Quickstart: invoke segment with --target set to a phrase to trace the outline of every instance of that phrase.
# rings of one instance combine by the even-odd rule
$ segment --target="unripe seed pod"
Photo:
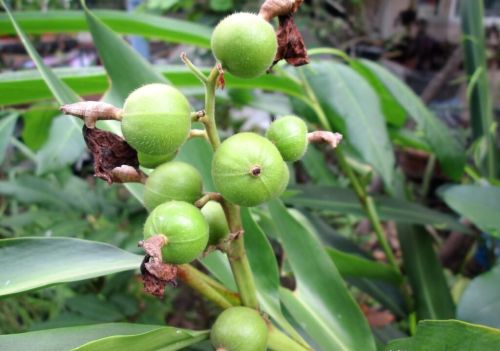
[[[278,119],[271,124],[265,136],[274,143],[280,152],[285,161],[296,161],[302,158],[307,149],[308,142],[307,133],[307,127],[304,121],[298,117],[294,116],[285,116]]]
[[[226,199],[235,204],[248,207],[256,206],[280,195],[288,182],[288,173],[284,166],[284,162],[277,148],[267,139],[254,133],[238,133],[225,140],[216,151],[212,163],[212,175],[216,189]]]
[[[173,153],[186,141],[191,127],[191,120],[190,116],[191,110],[189,102],[183,94],[175,88],[164,84],[150,84],[139,88],[130,94],[126,100],[123,109],[121,126],[124,137],[131,146],[138,151],[150,155],[164,155]]]
[[[232,307],[225,310],[220,314],[212,327],[210,337],[213,347],[218,350],[231,351],[264,351],[267,349],[268,335],[268,329],[266,323],[256,310],[246,307]]]
[[[149,176],[145,184],[144,197],[144,202],[147,209],[151,211],[157,206],[167,201],[173,200],[184,201],[193,203],[202,196],[202,177],[196,168],[186,163],[178,161],[172,161],[161,165],[154,170]]]
[[[175,158],[177,152],[175,150],[173,153],[165,155],[151,155],[140,152],[137,154],[140,165],[143,167],[152,169],[162,164],[170,161]]]
[[[225,214],[221,204],[215,201],[210,201],[202,207],[201,211],[206,220],[209,226],[209,238],[208,245],[216,245],[229,234],[229,229]]]
[[[208,240],[208,224],[198,208],[193,205],[186,202],[178,201],[169,201],[157,207],[151,212],[146,221],[144,227],[144,239],[146,240],[152,236],[162,234],[167,238],[167,244],[162,248],[163,262],[171,264],[182,264],[191,262],[199,256],[205,248]]]
[[[221,63],[223,68],[235,76],[243,78],[252,78],[262,75],[271,65],[275,57],[277,49],[277,41],[275,32],[272,26],[264,19],[254,14],[248,13],[235,13],[222,20],[214,29],[211,40],[211,46],[213,53],[217,60]]]

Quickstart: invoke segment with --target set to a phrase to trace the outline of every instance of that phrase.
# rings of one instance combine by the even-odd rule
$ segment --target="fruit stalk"
[[[177,275],[181,280],[193,289],[197,291],[208,299],[213,302],[221,308],[226,309],[238,304],[234,297],[229,298],[229,296],[226,296],[209,284],[201,272],[200,272],[193,267],[187,264],[183,264],[178,266],[178,270]]]
[[[245,250],[243,236],[237,234],[242,232],[242,227],[239,207],[225,201],[223,201],[223,206],[231,233],[236,234],[236,238],[228,245],[227,252],[231,267],[240,295],[242,304],[246,306],[258,309],[258,303],[254,279]],[[218,67],[214,66],[207,79],[190,61],[185,55],[181,58],[205,86],[205,115],[199,119],[204,124],[209,141],[215,151],[220,145],[220,140],[216,125],[215,116],[215,93],[220,72]]]
[[[303,346],[291,339],[273,325],[268,323],[269,332],[268,337],[268,349],[276,351],[284,351],[282,350],[291,351],[311,351],[311,349]]]

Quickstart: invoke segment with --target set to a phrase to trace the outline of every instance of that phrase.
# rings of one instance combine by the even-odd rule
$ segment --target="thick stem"
[[[259,308],[256,292],[256,288],[253,275],[251,269],[246,253],[244,245],[243,230],[241,222],[240,211],[239,207],[224,200],[223,206],[231,233],[236,237],[232,240],[226,250],[233,274],[241,296],[242,304],[249,307],[257,309]]]
[[[205,297],[216,304],[220,307],[224,309],[229,308],[234,306],[226,297],[221,294],[206,282],[206,280],[200,277],[201,272],[199,272],[193,267],[187,264],[183,264],[178,266],[178,270],[177,275],[182,281],[192,288],[197,291]]]
[[[310,351],[312,350],[301,345],[287,336],[273,325],[269,324],[269,332],[268,345],[267,345],[270,350],[279,351]]]

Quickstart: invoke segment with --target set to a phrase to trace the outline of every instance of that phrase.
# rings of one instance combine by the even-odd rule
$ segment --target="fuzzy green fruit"
[[[163,262],[171,264],[182,264],[191,262],[201,254],[207,245],[209,228],[205,219],[198,208],[193,205],[186,202],[178,201],[169,201],[157,207],[151,212],[146,221],[144,227],[144,238],[145,240],[155,235],[162,234],[166,236],[167,240],[167,244],[162,248]]]
[[[139,164],[143,167],[152,169],[164,163],[171,161],[176,156],[177,152],[175,150],[173,153],[165,155],[150,155],[139,152],[138,151],[138,156]]]
[[[235,204],[248,207],[256,206],[280,195],[288,182],[288,173],[285,169],[285,164],[277,148],[267,139],[254,133],[240,133],[230,137],[222,143],[215,153],[212,163],[212,175],[216,189],[225,198]]]
[[[233,351],[263,351],[267,350],[268,330],[266,323],[256,310],[246,307],[233,307],[223,311],[218,317],[216,321],[212,327],[210,337],[213,347],[218,350]]]
[[[139,152],[151,155],[164,155],[173,153],[186,141],[191,127],[191,108],[187,99],[180,91],[173,87],[163,84],[150,84],[139,88],[130,94],[126,100],[123,108],[121,128],[126,141],[135,149]]]
[[[217,60],[221,63],[223,68],[235,76],[243,78],[252,78],[262,75],[271,65],[275,57],[277,49],[277,41],[275,32],[272,26],[264,19],[254,14],[246,13],[235,13],[222,20],[214,29],[211,40],[211,46],[213,53]]]
[[[203,215],[207,221],[209,225],[209,238],[208,245],[216,245],[229,234],[229,229],[227,221],[221,204],[215,201],[210,201],[202,207],[201,211]]]
[[[304,121],[298,117],[294,116],[285,116],[278,119],[271,124],[265,136],[274,143],[280,152],[285,161],[296,161],[302,158],[307,149],[308,142],[307,135],[307,127]]]
[[[145,184],[144,197],[144,201],[146,208],[150,211],[159,205],[167,201],[174,200],[184,201],[193,203],[202,196],[202,177],[196,168],[186,163],[178,161],[172,161],[161,165],[154,170],[149,176]]]

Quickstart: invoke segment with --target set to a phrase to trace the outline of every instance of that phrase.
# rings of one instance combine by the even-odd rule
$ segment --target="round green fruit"
[[[252,78],[262,75],[271,65],[275,57],[277,49],[277,41],[275,32],[272,26],[265,20],[257,15],[248,13],[235,13],[222,20],[214,29],[211,40],[211,46],[213,53],[217,60],[221,63],[223,68],[235,76],[243,78]]]
[[[182,264],[191,262],[201,254],[207,245],[209,228],[205,219],[198,208],[193,205],[186,202],[178,201],[169,201],[157,207],[151,212],[146,221],[144,227],[144,238],[145,240],[155,235],[163,234],[167,239],[167,244],[162,248],[163,262],[171,264]]]
[[[266,323],[256,310],[246,307],[233,307],[223,311],[218,317],[216,321],[212,327],[210,337],[213,347],[218,350],[231,351],[264,351],[267,349],[268,335],[268,329]]]
[[[151,155],[165,155],[174,153],[187,139],[191,125],[191,107],[185,96],[176,88],[163,84],[150,84],[139,88],[130,94],[126,100],[123,109],[121,127],[123,135],[128,143],[139,152]]]
[[[288,173],[285,168],[285,164],[277,148],[267,139],[254,133],[240,133],[230,137],[222,143],[215,153],[212,163],[212,175],[216,189],[227,200],[235,204],[248,207],[256,206],[280,195],[288,182]]]
[[[178,161],[172,161],[158,166],[149,176],[145,184],[144,197],[144,202],[147,209],[151,211],[159,205],[167,201],[173,200],[184,201],[193,203],[202,196],[202,177],[196,168],[186,163]]]
[[[298,117],[294,116],[285,116],[274,121],[270,126],[266,134],[267,138],[276,145],[282,156],[285,161],[297,161],[303,156],[307,149],[308,142],[307,135],[307,127],[304,121]]]
[[[139,164],[143,167],[152,169],[162,164],[170,161],[174,158],[175,158],[177,152],[175,150],[173,153],[164,155],[151,155],[138,152],[138,156]]]
[[[215,201],[210,201],[202,207],[201,211],[207,222],[209,226],[209,238],[208,245],[216,245],[229,234],[229,229],[225,214],[221,204]]]

